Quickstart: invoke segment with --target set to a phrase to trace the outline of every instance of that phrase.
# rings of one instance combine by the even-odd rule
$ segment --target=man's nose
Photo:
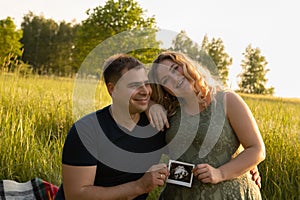
[[[141,93],[145,93],[146,94],[150,92],[150,86],[147,84],[142,84],[139,88]]]

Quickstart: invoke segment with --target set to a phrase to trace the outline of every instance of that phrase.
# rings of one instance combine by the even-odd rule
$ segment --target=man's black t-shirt
[[[68,134],[63,149],[62,163],[64,164],[76,166],[97,166],[96,175],[94,183],[95,186],[106,186],[104,187],[114,186],[136,180],[142,177],[144,173],[142,172],[135,173],[133,168],[143,168],[146,170],[152,166],[150,165],[158,164],[161,155],[164,151],[165,141],[165,135],[163,132],[159,132],[150,126],[146,115],[142,112],[136,127],[131,131],[119,126],[112,117],[109,111],[109,106],[97,111],[94,115],[96,119],[92,123],[88,116],[81,119],[73,125]],[[125,161],[128,165],[132,170],[128,171],[124,170],[117,165],[112,166],[111,163],[118,163],[120,161],[120,166],[125,164],[120,160],[128,159],[121,154],[113,153],[114,152],[110,147],[106,149],[107,143],[111,143],[116,147],[128,152],[146,155],[148,154],[146,153],[157,152],[151,156],[138,160],[138,164],[131,160]],[[64,199],[63,186],[62,184],[56,196],[56,199]],[[107,141],[103,142],[98,136],[103,132]],[[134,199],[147,199],[147,194],[143,194]],[[111,162],[105,163],[105,159],[102,158],[107,156],[111,156],[107,160],[114,160]],[[142,167],[136,165],[138,165],[145,165]]]

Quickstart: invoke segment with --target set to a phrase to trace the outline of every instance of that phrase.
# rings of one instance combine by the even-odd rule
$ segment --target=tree
[[[75,71],[72,66],[73,62],[73,50],[75,45],[74,41],[75,37],[75,35],[78,25],[74,23],[66,23],[65,21],[61,21],[59,25],[56,33],[53,38],[52,46],[52,50],[50,58],[50,60],[52,63],[53,72],[57,75],[64,76],[71,76]]]
[[[104,41],[111,44],[105,51],[108,56],[117,49],[129,49],[131,53],[143,62],[151,62],[156,54],[160,44],[156,40],[155,32],[157,31],[154,17],[144,17],[144,10],[133,0],[108,0],[104,6],[99,6],[91,10],[87,11],[88,18],[82,22],[82,24],[78,29],[75,45],[75,64],[78,68],[84,60],[95,47]],[[124,32],[128,30],[128,34],[124,34],[123,39],[116,41],[108,40],[113,36]],[[142,46],[148,46],[157,47],[157,49],[135,49],[129,48],[137,45]],[[138,33],[130,32],[135,30],[145,30]],[[95,60],[96,63],[103,63],[102,60]],[[102,56],[104,52],[100,52]],[[136,38],[142,38],[142,40]]]
[[[207,53],[212,59],[217,67],[219,77],[224,85],[227,85],[228,76],[229,72],[229,67],[232,63],[232,58],[225,52],[225,48],[222,40],[221,39],[221,38],[216,39],[214,38],[213,37],[211,41],[209,41],[207,35],[205,35],[202,42],[202,49],[206,51]]]
[[[179,34],[177,34],[172,44],[173,46],[169,49],[171,50],[178,51],[183,53],[189,56],[190,58],[199,63],[204,67],[206,67],[215,78],[221,80],[221,75],[225,74],[219,73],[219,69],[216,64],[217,60],[212,60],[220,57],[217,56],[211,57],[209,53],[213,53],[210,50],[210,46],[212,46],[208,41],[208,40],[207,36],[205,36],[202,43],[202,47],[200,46],[195,42],[190,39],[185,31],[182,30]],[[228,55],[223,52],[221,52],[224,57]],[[215,52],[218,53],[220,52]]]
[[[23,30],[23,37],[21,41],[24,45],[24,51],[23,60],[32,65],[35,71],[44,74],[54,73],[58,75],[69,75],[73,73],[72,66],[73,59],[72,56],[74,45],[74,39],[76,30],[78,25],[74,23],[67,23],[63,21],[59,23],[56,22],[52,19],[46,19],[43,15],[38,16],[34,15],[31,11],[28,14],[24,16],[21,26]]]
[[[265,77],[269,69],[265,69],[267,64],[268,64],[264,56],[261,55],[261,52],[259,48],[252,48],[250,44],[246,48],[245,52],[243,53],[244,57],[242,61],[241,66],[243,70],[241,74],[238,75],[241,79],[239,83],[239,92],[245,93],[258,94],[274,94],[274,89],[273,87],[267,88],[265,87],[267,80]]]
[[[171,50],[181,52],[187,55],[191,58],[196,61],[201,61],[200,58],[200,53],[201,49],[199,45],[191,40],[188,36],[186,32],[182,30],[179,34],[178,33],[173,41],[172,40],[173,47],[171,47]]]
[[[19,60],[22,55],[22,48],[21,50],[22,45],[20,42],[20,40],[22,36],[22,31],[16,29],[16,26],[13,21],[10,17],[5,18],[7,19],[0,20],[0,71],[13,71],[14,69],[18,64]]]
[[[54,20],[50,19],[45,19],[44,16],[37,16],[30,12],[26,15],[25,15],[22,22],[21,27],[23,31],[23,37],[21,41],[24,46],[23,60],[33,66],[34,70],[36,70],[42,73],[48,73],[53,66],[53,62],[51,60],[51,56],[54,50],[52,45],[54,37],[58,29],[58,24]]]

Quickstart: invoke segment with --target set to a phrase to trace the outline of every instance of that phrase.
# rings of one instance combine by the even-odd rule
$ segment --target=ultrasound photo
[[[193,177],[192,170],[194,168],[194,164],[186,163],[178,161],[172,160],[171,161],[170,159],[168,169],[169,167],[170,174],[166,182],[169,183],[176,184],[188,187],[191,187]]]

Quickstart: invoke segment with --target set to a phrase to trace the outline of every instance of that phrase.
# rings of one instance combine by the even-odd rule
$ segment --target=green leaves
[[[242,61],[241,68],[242,66],[243,71],[239,76],[241,79],[239,83],[239,88],[240,86],[239,92],[253,94],[271,94],[271,96],[274,92],[274,88],[273,87],[269,88],[266,88],[267,79],[265,77],[269,69],[266,69],[266,66],[268,63],[265,58],[265,57],[261,55],[261,52],[259,48],[252,48],[251,45],[248,45],[244,53],[243,52],[244,58]]]
[[[43,74],[53,73],[61,75],[67,75],[72,73],[72,56],[72,52],[74,44],[74,33],[76,29],[76,25],[69,23],[63,22],[57,23],[52,19],[45,19],[44,16],[37,16],[30,12],[24,16],[23,21],[21,26],[23,31],[23,37],[21,41],[24,46],[24,53],[23,60],[31,65],[36,72]]]
[[[202,43],[202,47],[208,54],[212,59],[216,65],[217,67],[218,74],[222,83],[226,86],[227,84],[228,76],[229,72],[229,68],[228,68],[232,63],[232,59],[225,51],[225,47],[221,38],[215,39],[217,38],[212,38],[211,42],[210,40],[209,42],[207,36],[205,36]]]
[[[87,10],[88,18],[84,20],[78,30],[76,39],[75,44],[75,65],[79,67],[88,54],[98,45],[105,40],[117,34],[127,31],[135,31],[141,29],[145,29],[149,30],[147,36],[142,40],[138,40],[134,37],[127,37],[118,44],[119,46],[124,47],[124,45],[129,45],[137,43],[144,43],[146,47],[148,44],[147,43],[155,44],[158,48],[159,43],[156,41],[155,36],[156,26],[154,17],[144,17],[144,10],[133,0],[117,0],[119,1],[108,0],[104,6],[99,6],[91,10]],[[154,57],[142,56],[133,51],[132,54],[135,55],[139,55],[137,58],[141,59],[142,62],[147,62],[152,61]],[[144,50],[147,55],[151,54],[152,50]],[[116,47],[112,46],[113,50]],[[109,48],[107,54],[110,51]],[[126,51],[121,53],[127,53]]]
[[[0,20],[0,71],[13,71],[15,66],[22,55],[22,48],[21,50],[22,44],[18,41],[21,39],[22,35],[22,31],[16,29],[16,26],[13,21],[10,17],[5,18],[7,19]]]
[[[172,50],[182,52],[186,54],[194,60],[198,62],[208,69],[211,73],[213,75],[219,78],[225,86],[228,78],[228,73],[229,69],[228,68],[232,63],[232,58],[225,52],[225,48],[223,42],[220,38],[217,39],[213,38],[210,42],[207,36],[204,37],[202,42],[201,47],[196,43],[191,40],[187,35],[185,31],[181,31],[176,37],[173,41],[173,46]]]

